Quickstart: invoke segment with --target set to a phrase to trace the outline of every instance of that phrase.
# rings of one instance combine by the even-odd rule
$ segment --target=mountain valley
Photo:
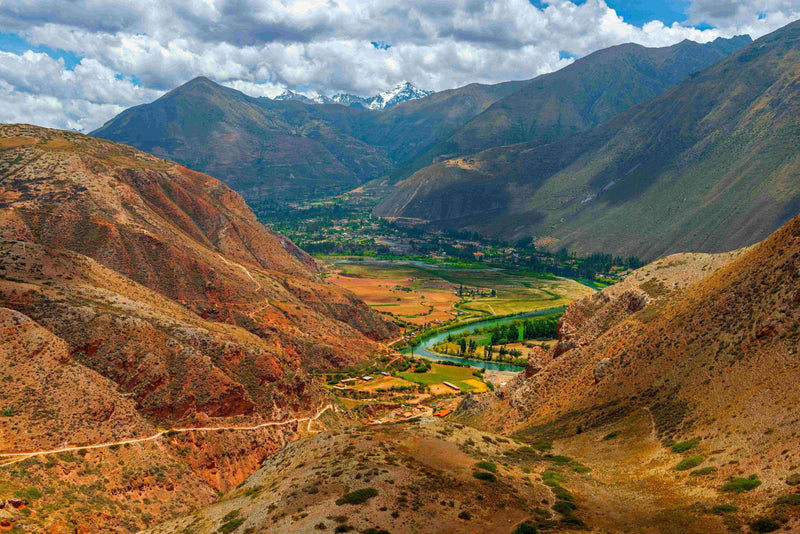
[[[81,6],[57,7],[0,6],[0,17],[24,28],[23,17],[53,20],[24,34],[0,33],[0,99],[23,93],[12,71],[32,87],[34,73],[6,68],[10,57],[36,61],[52,85],[87,99],[26,99],[15,122],[0,122],[0,532],[55,534],[465,533],[530,534],[740,534],[800,531],[800,184],[797,151],[800,23],[768,6],[752,25],[709,26],[695,3],[673,8],[687,19],[631,24],[619,4],[566,3],[377,5],[217,3],[161,6],[93,6],[104,33],[80,32],[64,21],[90,17]],[[21,123],[29,117],[44,125],[56,108],[105,125],[88,134]],[[96,51],[105,38],[122,44],[127,71]],[[149,27],[168,18],[177,37],[160,50]],[[521,46],[514,39],[540,32],[559,47]],[[323,86],[376,96],[306,92]],[[98,105],[97,93],[134,95]],[[587,21],[597,27],[574,34],[563,28]],[[360,41],[341,39],[340,28],[364,33]],[[47,72],[48,57],[63,70],[61,77]],[[521,70],[529,79],[502,82]]]

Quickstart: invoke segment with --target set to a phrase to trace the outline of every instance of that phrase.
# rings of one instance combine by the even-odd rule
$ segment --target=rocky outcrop
[[[593,375],[595,383],[598,383],[610,373],[613,365],[611,358],[607,358],[603,358],[595,364],[593,371]]]
[[[529,358],[527,362],[524,370],[522,374],[525,378],[529,378],[534,376],[542,370],[542,366],[535,362],[533,358]]]

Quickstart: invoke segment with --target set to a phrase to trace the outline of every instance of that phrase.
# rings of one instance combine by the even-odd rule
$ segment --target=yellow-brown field
[[[377,310],[389,313],[411,323],[420,325],[436,321],[447,321],[455,316],[454,305],[460,299],[454,292],[455,288],[449,283],[442,281],[443,288],[430,287],[414,289],[407,292],[397,287],[409,287],[416,282],[413,278],[354,278],[334,272],[328,279],[335,284],[350,290],[366,303]]]
[[[590,294],[593,290],[573,280],[561,278],[543,279],[529,273],[499,269],[454,269],[433,264],[429,265],[374,261],[346,261],[328,264],[329,273],[328,280],[353,292],[373,308],[415,325],[459,319],[515,314],[562,306]],[[475,291],[481,294],[458,296],[457,291],[462,287],[466,292]]]

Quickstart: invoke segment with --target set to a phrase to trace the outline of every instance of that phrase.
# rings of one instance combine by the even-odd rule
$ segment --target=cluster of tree
[[[552,339],[556,337],[557,333],[557,322],[560,315],[555,314],[546,316],[525,319],[524,321],[516,321],[512,323],[503,325],[499,325],[489,329],[491,336],[491,345],[498,345],[517,342],[522,340],[545,339]]]
[[[421,358],[413,361],[413,373],[425,373],[431,369],[431,365],[429,361],[425,359]]]
[[[329,240],[315,241],[309,240],[302,236],[290,235],[295,243],[305,251],[311,254],[340,255],[376,256],[387,255],[391,253],[390,249],[386,246],[375,243],[374,240]]]
[[[460,297],[496,297],[497,294],[495,289],[485,290],[478,288],[473,288],[465,287],[461,283],[455,293]]]
[[[477,346],[477,342],[473,339],[467,339],[463,337],[458,340],[461,355],[468,354],[472,354],[476,352]]]
[[[509,349],[501,344],[496,350],[492,344],[484,346],[484,355],[486,360],[491,361],[493,358],[496,351],[498,356],[502,359],[507,355],[513,358],[518,358],[522,356],[522,352],[518,349],[513,348]]]

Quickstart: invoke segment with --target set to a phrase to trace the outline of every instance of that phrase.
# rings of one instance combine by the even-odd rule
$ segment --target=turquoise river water
[[[495,326],[510,323],[516,320],[562,312],[566,308],[564,307],[546,309],[500,318],[493,318],[471,323],[467,325],[459,326],[429,336],[413,346],[402,350],[401,353],[422,357],[434,361],[441,361],[462,363],[474,367],[488,370],[511,371],[520,371],[522,367],[506,363],[454,357],[440,354],[430,350],[432,346],[446,339],[449,334],[453,335],[479,328]]]

